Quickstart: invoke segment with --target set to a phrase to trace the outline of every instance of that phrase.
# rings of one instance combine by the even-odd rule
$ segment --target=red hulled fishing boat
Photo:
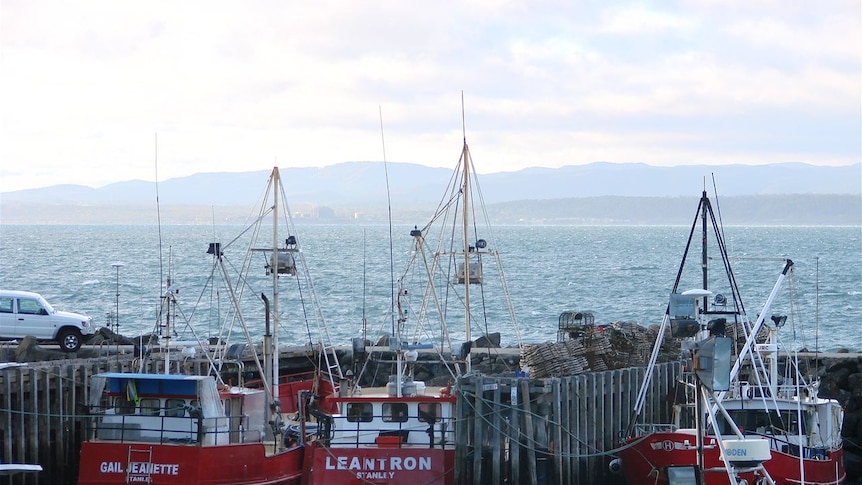
[[[785,315],[772,315],[771,311],[785,281],[792,276],[794,262],[786,258],[770,294],[754,322],[747,316],[730,262],[722,228],[718,225],[709,198],[704,190],[646,374],[618,459],[611,463],[612,469],[621,469],[628,483],[712,485],[734,484],[821,485],[841,483],[845,478],[841,432],[843,411],[837,400],[818,398],[818,380],[803,373],[793,352],[789,352],[779,335],[789,318]],[[637,419],[646,399],[646,391],[666,333],[680,341],[683,373],[673,397],[674,423],[639,423]],[[680,291],[689,251],[696,234],[699,219],[702,226],[700,262],[700,284],[692,290]],[[713,258],[724,266],[719,279],[712,280],[707,270]],[[720,257],[710,258],[707,252],[707,241],[717,244]]]

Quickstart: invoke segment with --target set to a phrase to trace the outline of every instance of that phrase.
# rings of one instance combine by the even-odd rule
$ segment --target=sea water
[[[159,311],[168,273],[178,301],[176,336],[188,339],[192,329],[198,338],[217,334],[230,306],[230,292],[208,284],[221,271],[207,251],[209,242],[222,242],[226,247],[244,228],[238,226],[52,225],[0,225],[0,287],[41,292],[56,308],[92,315],[97,326],[108,326],[127,336],[159,331]],[[624,320],[649,326],[661,323],[691,228],[679,226],[587,226],[513,225],[494,228],[493,240],[499,253],[518,326],[523,342],[555,341],[561,311],[589,311],[598,325]],[[789,303],[776,303],[770,312],[788,315],[781,342],[792,348],[862,351],[862,227],[767,227],[725,226],[724,236],[748,315],[755,316],[771,292],[787,257],[795,261],[793,277],[781,287]],[[362,334],[373,340],[392,329],[395,285],[413,246],[409,225],[304,224],[300,221],[295,230],[320,304],[319,311],[303,303],[283,303],[282,343],[304,343],[318,339],[309,321],[319,313],[334,344],[348,345],[351,338]],[[482,322],[474,332],[502,332],[504,345],[514,344],[512,329],[500,328],[501,314]],[[254,338],[263,334],[262,311],[251,310],[249,330]],[[264,275],[265,257],[262,253],[250,262],[253,271]],[[254,284],[256,294],[268,291],[265,276]],[[230,274],[239,274],[238,257],[225,265]],[[483,295],[478,287],[471,290],[474,310]],[[688,255],[699,265],[699,246]],[[310,298],[309,289],[299,290],[301,298]],[[279,283],[290,293],[289,279]]]

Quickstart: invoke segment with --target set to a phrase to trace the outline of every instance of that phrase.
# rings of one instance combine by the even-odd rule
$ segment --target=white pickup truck
[[[57,342],[63,351],[74,352],[78,350],[84,341],[88,340],[96,331],[89,316],[68,312],[55,310],[42,296],[36,293],[24,291],[0,290],[0,339],[6,340],[15,339],[31,336],[39,340]]]

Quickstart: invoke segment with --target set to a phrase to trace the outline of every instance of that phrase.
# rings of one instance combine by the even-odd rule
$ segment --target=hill
[[[689,223],[680,218],[692,199],[699,197],[710,174],[715,174],[719,195],[735,223],[796,224],[862,224],[862,164],[840,167],[824,167],[795,163],[754,166],[749,165],[658,167],[635,163],[620,164],[596,163],[588,165],[529,169],[479,175],[483,198],[492,217],[502,223],[534,222],[545,223]],[[154,182],[135,180],[111,184],[100,188],[67,185],[0,193],[0,219],[4,224],[53,223],[112,224],[122,223],[145,224],[158,222]],[[281,170],[291,210],[299,217],[317,221],[385,221],[388,216],[384,165],[380,162],[348,162],[321,168],[285,168]],[[184,223],[242,222],[265,189],[269,171],[233,173],[204,173],[162,181],[158,185],[162,223]],[[393,217],[398,220],[423,221],[439,202],[452,170],[402,163],[387,164]]]

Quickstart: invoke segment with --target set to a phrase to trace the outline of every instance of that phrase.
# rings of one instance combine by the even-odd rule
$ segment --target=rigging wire
[[[476,209],[477,205],[484,208],[484,202],[481,198],[481,194],[479,188],[478,179],[472,159],[472,156],[468,150],[465,163],[469,164],[468,174],[472,174],[473,180],[471,186],[480,200],[480,204],[474,203],[470,208],[472,215],[472,227],[474,244],[479,238],[479,231],[477,225]],[[488,310],[484,284],[479,284],[482,307],[482,323],[484,326],[484,336],[487,338],[490,332],[488,325]],[[483,266],[482,253],[477,246],[477,259],[480,269]],[[465,284],[469,285],[469,268],[465,268]],[[491,357],[491,346],[487,347],[487,355]],[[484,213],[485,220],[487,220],[487,213]]]
[[[154,163],[155,167],[155,185],[156,197],[157,219],[158,230],[159,250],[159,286],[161,289],[162,282],[164,281],[163,276],[162,247],[162,240],[161,219],[160,212],[159,189],[158,164],[158,147],[157,132],[154,135],[154,155],[155,159]]]
[[[392,210],[387,158],[385,148],[385,135],[382,114],[382,107],[378,106],[381,138],[382,153],[387,197],[388,227],[390,260],[390,303],[389,316],[390,336],[396,336],[395,297],[394,252],[393,241]],[[365,300],[366,296],[366,290],[365,231],[363,231],[363,296],[362,319],[362,336],[364,345],[367,338],[367,324]],[[365,372],[373,356],[373,351],[371,355],[367,355],[363,364],[355,378],[352,391],[357,391],[359,388],[359,381],[361,377]],[[372,381],[376,380],[380,367],[376,365]]]
[[[159,184],[158,169],[158,142],[157,133],[154,133],[154,161],[155,183],[157,219],[159,270],[159,285],[160,301],[164,295],[161,289],[164,281],[163,272],[163,250],[162,233],[160,209]],[[161,335],[161,327],[162,313],[164,310],[164,305],[160,305],[155,324],[156,328],[153,330],[157,335]],[[116,315],[117,320],[120,315]]]
[[[301,304],[302,309],[308,338],[308,345],[313,347],[314,341],[311,332],[310,325],[307,308],[304,300],[301,282],[299,276],[295,275],[297,290]]]
[[[715,198],[716,211],[718,215],[719,226],[723,237],[724,233],[724,230],[719,201],[717,190],[715,175],[714,173],[711,173],[711,179],[712,177],[714,200]]]
[[[220,307],[220,295],[214,284],[211,288],[209,301],[210,315],[207,321],[207,331],[208,337],[212,337],[212,321],[221,322]],[[213,204],[211,207],[211,217],[212,241],[216,243],[215,212],[215,208]],[[215,312],[215,320],[212,315],[213,308]]]
[[[814,256],[815,264],[815,353],[819,353],[819,332],[820,314],[819,310],[820,304],[820,293],[819,288],[820,284],[819,273],[819,256]]]
[[[392,210],[388,166],[386,158],[385,143],[385,137],[382,113],[382,107],[379,106],[379,115],[382,147],[383,163],[385,176],[387,200],[388,227],[389,233],[390,271],[390,315],[392,335],[400,335],[400,332],[396,333],[396,321],[394,313],[395,297],[394,253],[393,244]]]
[[[362,330],[363,346],[367,339],[367,317],[366,313],[367,295],[367,267],[366,244],[366,230],[363,228],[363,270],[362,293],[363,297],[362,306]]]

